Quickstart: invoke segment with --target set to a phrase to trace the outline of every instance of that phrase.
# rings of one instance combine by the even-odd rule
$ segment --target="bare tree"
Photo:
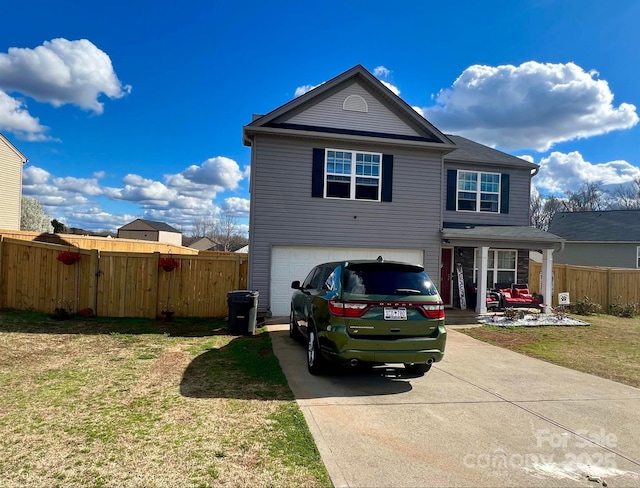
[[[609,209],[610,205],[605,192],[598,183],[588,182],[582,184],[578,190],[574,191],[565,191],[566,198],[563,202],[564,210],[569,212],[584,211],[597,211]]]
[[[41,232],[52,232],[53,228],[51,224],[51,217],[46,215],[44,208],[40,201],[32,197],[23,196],[21,206],[21,230]]]
[[[629,210],[640,210],[640,177],[636,177],[631,183],[620,185],[611,192],[612,200],[612,207],[616,209]]]
[[[227,212],[223,212],[215,223],[213,235],[213,239],[218,243],[223,251],[230,251],[233,243],[234,237],[240,234],[239,226],[236,217]]]
[[[544,198],[538,194],[530,200],[530,225],[543,230],[548,230],[550,223],[557,212],[563,210],[563,201],[553,196]]]

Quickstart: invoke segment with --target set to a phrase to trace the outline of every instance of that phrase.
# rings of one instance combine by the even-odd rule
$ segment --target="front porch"
[[[528,283],[528,255],[530,250],[539,250],[542,254],[542,281],[540,291],[546,302],[551,303],[553,252],[563,250],[564,239],[536,228],[515,226],[468,226],[464,228],[442,228],[442,252],[441,289],[447,286],[451,296],[450,304],[459,309],[467,309],[467,288],[472,283],[477,291],[477,297],[486,297],[488,292],[497,283],[507,281],[503,276],[509,276],[512,283]],[[500,274],[499,265],[495,262],[498,258],[501,249],[516,255],[517,265],[510,271]],[[487,303],[485,299],[477,299],[475,305],[475,314],[483,314],[487,312]],[[495,253],[491,257],[493,274],[489,272],[489,252]],[[475,277],[487,277],[482,280]]]

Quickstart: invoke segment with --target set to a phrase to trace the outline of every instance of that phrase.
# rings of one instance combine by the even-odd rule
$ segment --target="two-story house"
[[[22,182],[22,177],[23,165],[27,162],[27,158],[10,142],[0,133],[0,167],[4,176],[0,179],[0,229],[13,230],[20,230],[21,216]]]
[[[531,163],[461,137],[445,135],[381,83],[360,64],[299,97],[254,120],[243,129],[244,144],[251,147],[249,288],[260,291],[259,310],[270,310],[275,316],[290,314],[291,280],[302,280],[313,265],[332,260],[378,258],[422,264],[439,289],[446,306],[459,304],[454,270],[461,264],[463,281],[478,281],[478,296],[485,296],[487,288],[498,282],[527,282],[529,249],[543,250],[543,293],[551,288],[552,252],[563,239],[528,226],[531,179],[539,167]],[[477,311],[486,311],[485,300],[478,300]]]
[[[150,241],[163,242],[180,246],[182,245],[182,235],[181,231],[163,222],[152,221],[141,219],[137,219],[117,229],[117,237],[120,238],[144,240]]]

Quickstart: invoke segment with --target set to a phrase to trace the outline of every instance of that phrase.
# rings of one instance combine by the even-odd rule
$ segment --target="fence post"
[[[88,305],[93,311],[95,316],[98,317],[97,302],[97,298],[98,280],[100,276],[99,267],[99,250],[91,250],[89,260],[89,274],[88,297]]]
[[[234,290],[235,290],[239,289],[240,279],[240,262],[241,260],[239,255],[237,255],[235,261],[235,265],[234,286]]]
[[[612,296],[611,298],[612,290],[612,285],[611,278],[612,270],[611,268],[607,268],[607,293],[606,298],[607,302],[605,308],[605,313],[608,313],[612,302]]]
[[[159,266],[160,252],[154,252],[150,260],[151,268],[149,271],[150,294],[149,299],[149,318],[154,319],[158,317],[158,314],[161,309],[158,302],[160,281],[159,278]]]

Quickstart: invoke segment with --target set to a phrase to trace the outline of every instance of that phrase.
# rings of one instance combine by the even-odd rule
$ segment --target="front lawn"
[[[458,330],[472,337],[553,363],[636,387],[640,387],[640,318],[623,318],[607,315],[595,315],[587,317],[577,316],[572,317],[588,322],[590,326],[567,327],[563,326],[513,327],[484,326],[477,328]]]
[[[1,310],[0,321],[0,486],[37,486],[191,487],[223,486],[332,486],[308,428],[287,384],[266,332],[250,337],[225,336],[225,321],[205,320],[177,320],[170,324],[144,319],[76,319],[58,322],[41,314]]]

